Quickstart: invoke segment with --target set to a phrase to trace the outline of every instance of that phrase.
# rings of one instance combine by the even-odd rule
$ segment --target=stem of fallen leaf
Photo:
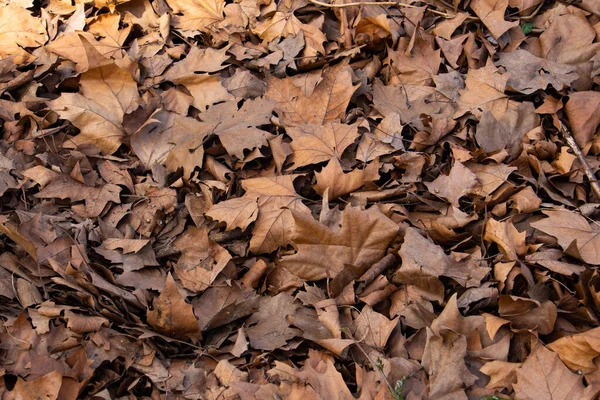
[[[570,132],[561,120],[557,118],[559,128],[567,143],[571,149],[575,154],[580,162],[583,170],[590,183],[592,189],[598,198],[600,198],[600,186],[595,175],[591,169],[584,154],[582,152],[571,133]]]

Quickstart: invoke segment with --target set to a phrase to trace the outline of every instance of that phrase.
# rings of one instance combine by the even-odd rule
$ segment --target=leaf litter
[[[600,292],[599,163],[600,8],[596,1],[486,0],[359,1],[277,0],[132,0],[71,2],[60,0],[7,0],[0,3],[0,393],[1,399],[315,399],[596,399],[600,393]]]

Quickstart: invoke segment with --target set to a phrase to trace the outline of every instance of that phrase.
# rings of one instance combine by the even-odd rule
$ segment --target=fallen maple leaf
[[[112,202],[117,204],[121,202],[119,194],[122,189],[116,185],[112,184],[108,184],[98,187],[93,187],[87,186],[67,176],[62,176],[55,180],[35,195],[38,198],[55,198],[64,199],[69,198],[73,201],[85,201],[85,207],[80,214],[90,217],[96,217],[100,215],[108,203]]]
[[[308,280],[316,280],[334,277],[348,265],[367,268],[384,256],[386,248],[396,236],[398,231],[397,225],[374,207],[364,211],[354,207],[347,207],[340,216],[337,229],[332,229],[309,216],[298,212],[292,212],[296,225],[296,229],[293,239],[293,243],[297,250],[296,254],[284,257],[281,261],[281,265],[300,278]],[[368,235],[358,234],[363,231]]]
[[[67,148],[76,148],[80,146],[92,146],[105,154],[113,154],[123,142],[125,134],[122,127],[124,115],[134,110],[139,104],[139,96],[136,83],[128,72],[114,64],[110,64],[90,70],[82,75],[80,83],[82,93],[64,93],[57,99],[49,103],[50,108],[57,112],[61,117],[70,121],[82,131],[63,145]]]
[[[561,361],[557,353],[552,352],[540,343],[537,343],[535,347],[520,368],[516,370],[517,382],[513,385],[516,399],[531,400],[545,399],[552,400],[557,400],[577,398],[582,398],[584,387],[580,376],[571,372]]]
[[[589,264],[600,265],[600,229],[594,224],[590,224],[584,217],[577,213],[566,210],[546,210],[542,212],[549,217],[530,224],[535,228],[555,237],[565,252]]]
[[[475,12],[496,39],[503,35],[506,31],[519,25],[518,21],[510,22],[504,20],[504,15],[509,2],[509,0],[475,0],[470,3],[471,9]]]
[[[426,182],[425,184],[430,192],[435,195],[448,200],[454,207],[458,208],[460,207],[459,200],[461,197],[471,193],[478,183],[476,175],[458,161],[456,161],[448,176],[444,175],[441,175],[432,182]]]
[[[558,354],[560,358],[567,366],[573,370],[578,370],[584,373],[590,373],[598,369],[597,365],[594,363],[594,359],[600,354],[600,328],[596,328],[577,334],[565,336],[555,341],[548,344],[548,348]]]
[[[293,163],[294,169],[311,164],[314,164],[336,158],[340,160],[344,150],[354,142],[358,136],[357,126],[333,123],[325,125],[303,125],[288,128],[287,133],[293,139],[290,145],[293,152],[288,161]]]
[[[171,337],[176,338],[198,340],[201,336],[200,327],[194,314],[193,307],[187,303],[180,293],[174,280],[169,272],[166,280],[164,288],[160,295],[154,302],[153,307],[155,307],[147,312],[148,321],[158,332]]]
[[[275,111],[281,113],[280,117],[287,126],[292,126],[304,124],[311,124],[324,125],[338,120],[344,114],[352,96],[358,87],[352,85],[352,70],[347,63],[343,62],[335,66],[327,69],[323,73],[322,80],[316,86],[310,96],[305,95],[301,88],[295,85],[291,79],[279,79],[271,77],[268,82],[266,97],[274,101],[276,105]]]

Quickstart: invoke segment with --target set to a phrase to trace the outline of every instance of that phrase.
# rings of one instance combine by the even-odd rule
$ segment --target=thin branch
[[[344,8],[358,6],[382,6],[387,5],[408,8],[418,8],[417,6],[410,4],[394,1],[381,1],[383,2],[371,1],[359,2],[340,4],[333,4],[322,2],[318,0],[309,0],[310,3],[321,6],[331,8]],[[439,11],[432,9],[427,10],[439,16],[442,16],[448,18],[453,18],[456,16],[451,14]]]
[[[600,185],[597,180],[597,178],[593,172],[585,156],[582,152],[571,133],[560,119],[557,119],[559,124],[559,128],[567,143],[571,149],[577,157],[581,164],[584,172],[590,183],[592,189],[598,198],[600,198]]]

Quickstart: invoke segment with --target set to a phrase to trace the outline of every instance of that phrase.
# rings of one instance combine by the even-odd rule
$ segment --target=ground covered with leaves
[[[500,399],[594,399],[600,391],[600,274],[599,186],[596,180],[600,150],[600,5],[599,1],[485,0],[421,0],[404,3],[297,0],[0,0],[0,398],[5,399]]]

